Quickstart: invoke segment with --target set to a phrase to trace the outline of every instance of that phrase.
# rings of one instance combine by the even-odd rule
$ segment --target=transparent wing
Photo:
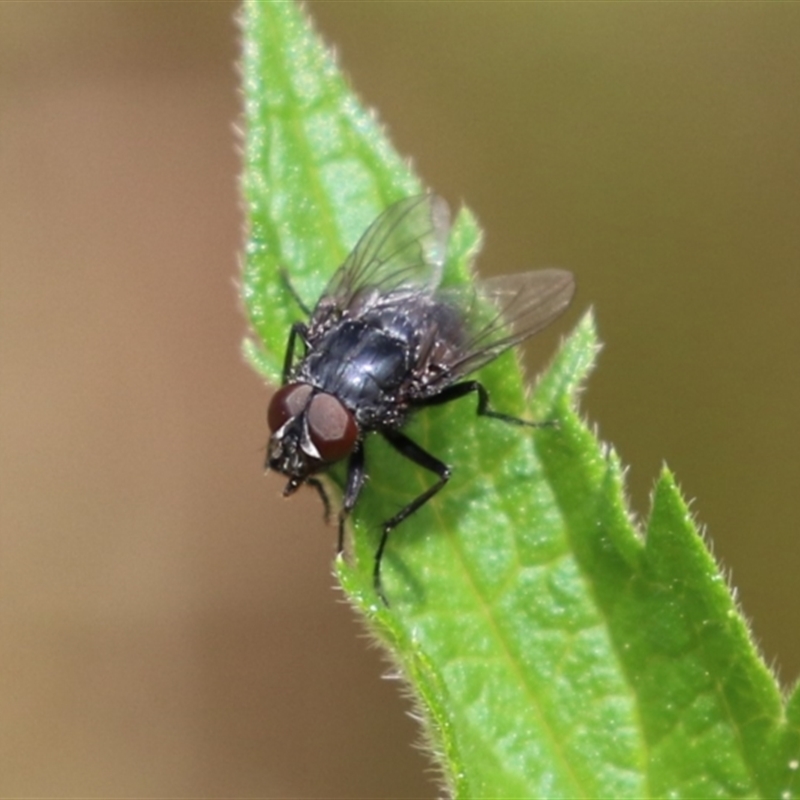
[[[501,276],[477,283],[477,288],[467,287],[439,292],[436,299],[460,310],[463,322],[462,339],[452,350],[447,363],[449,384],[477,370],[511,347],[515,346],[544,328],[567,308],[574,294],[575,284],[572,273],[556,268],[511,275]]]
[[[345,311],[355,305],[362,311],[385,295],[404,289],[430,294],[439,284],[445,259],[450,226],[450,215],[447,203],[440,197],[430,194],[406,198],[392,205],[371,224],[343,264],[332,277],[314,312],[314,318],[319,313],[326,315],[332,310]]]

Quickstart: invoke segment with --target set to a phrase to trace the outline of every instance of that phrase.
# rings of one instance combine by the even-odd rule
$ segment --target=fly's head
[[[277,391],[271,400],[268,411],[268,423],[272,433],[268,448],[267,467],[288,476],[289,480],[284,490],[284,495],[290,495],[310,477],[349,455],[357,445],[359,434],[358,427],[350,410],[334,395],[316,391],[310,384],[299,382],[287,384]]]

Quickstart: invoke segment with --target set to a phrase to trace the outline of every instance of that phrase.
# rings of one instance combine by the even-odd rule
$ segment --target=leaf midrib
[[[550,743],[551,751],[556,757],[564,775],[575,789],[574,797],[585,797],[589,796],[581,781],[570,765],[570,761],[563,749],[560,738],[555,733],[542,707],[538,694],[526,677],[525,672],[512,650],[506,635],[498,624],[492,602],[485,596],[469,565],[460,542],[460,538],[452,523],[452,519],[443,513],[443,505],[440,498],[434,498],[431,502],[431,510],[437,521],[437,527],[457,561],[465,578],[465,583],[475,601],[475,608],[485,621],[485,626],[499,647],[498,649],[517,682],[531,702],[528,708],[533,710],[536,715],[540,730],[545,732]],[[526,442],[520,446],[526,449],[526,457],[535,460],[537,457],[533,443]],[[426,436],[429,429],[429,422],[426,417],[423,423]],[[421,486],[425,486],[421,474],[417,470],[417,478]],[[493,502],[496,508],[501,505],[496,499]],[[522,568],[517,558],[517,572]],[[494,498],[498,497],[497,490],[495,485]],[[564,555],[569,555],[568,550],[565,546]],[[494,483],[494,476],[489,476]]]

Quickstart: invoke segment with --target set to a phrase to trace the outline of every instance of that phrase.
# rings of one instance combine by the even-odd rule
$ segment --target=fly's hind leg
[[[399,431],[386,430],[381,432],[385,439],[402,455],[418,465],[438,475],[439,479],[436,483],[413,500],[396,514],[384,523],[380,543],[375,555],[373,574],[373,586],[384,603],[388,608],[389,603],[383,591],[381,580],[381,564],[389,534],[393,529],[421,507],[443,488],[450,478],[451,472],[450,467],[429,453]]]
[[[558,424],[554,421],[544,421],[540,422],[526,420],[494,410],[489,407],[489,394],[484,385],[478,381],[470,380],[451,385],[435,396],[416,401],[415,406],[422,407],[439,405],[456,400],[474,391],[478,396],[477,414],[501,420],[507,423],[520,426],[537,427],[551,427]]]

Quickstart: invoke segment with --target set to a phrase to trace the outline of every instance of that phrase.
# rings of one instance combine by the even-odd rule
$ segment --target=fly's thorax
[[[382,325],[371,316],[366,319],[358,320],[347,319],[334,326],[320,339],[312,342],[308,352],[296,368],[298,379],[313,385],[321,391],[333,395],[360,420],[378,412],[397,398],[399,388],[407,381],[414,360],[415,344]]]

